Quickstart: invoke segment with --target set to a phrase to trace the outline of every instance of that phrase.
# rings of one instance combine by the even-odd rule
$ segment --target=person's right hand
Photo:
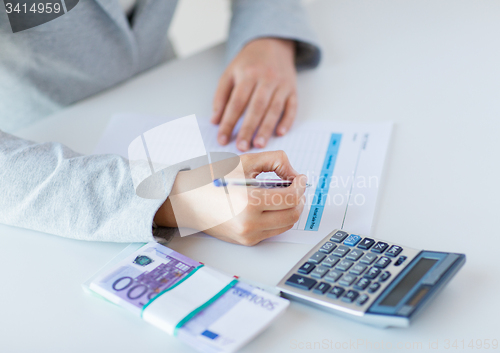
[[[211,184],[197,189],[189,193],[177,193],[175,203],[175,214],[182,212],[182,225],[176,221],[169,198],[158,211],[155,217],[155,222],[161,226],[172,226],[187,227],[199,230],[225,241],[249,246],[254,245],[265,239],[282,233],[292,228],[299,219],[305,203],[305,192],[307,179],[305,175],[299,175],[291,166],[286,155],[283,151],[273,151],[260,153],[240,155],[245,177],[254,178],[262,172],[275,172],[281,179],[294,180],[290,187],[266,189],[237,186],[227,186],[232,201],[248,202],[243,211],[227,221],[216,222],[217,225],[205,230],[204,225],[217,221],[221,214],[220,210],[228,201],[227,195],[221,193],[220,189]],[[182,178],[189,178],[188,174],[195,171],[187,171],[178,174],[171,195],[176,193],[178,188],[182,188]],[[230,178],[231,174],[225,176]]]

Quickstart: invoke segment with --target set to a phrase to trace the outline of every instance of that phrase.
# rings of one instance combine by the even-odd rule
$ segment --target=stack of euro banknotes
[[[230,276],[221,273],[157,243],[152,242],[135,249],[127,250],[84,284],[85,288],[140,317],[179,339],[201,352],[235,352],[251,340],[267,327],[281,314],[285,311],[289,304],[287,300]],[[214,287],[217,294],[204,293],[204,288],[212,287],[212,281],[221,281],[223,288]],[[194,305],[187,303],[192,296]],[[184,312],[178,307],[189,309]]]

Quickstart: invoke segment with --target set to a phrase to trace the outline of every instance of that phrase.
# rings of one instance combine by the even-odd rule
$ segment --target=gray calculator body
[[[334,230],[306,254],[286,275],[277,286],[283,297],[299,301],[372,325],[383,327],[408,327],[411,321],[421,310],[444,286],[465,263],[465,255],[452,253],[419,250],[373,238],[352,234],[339,230]]]

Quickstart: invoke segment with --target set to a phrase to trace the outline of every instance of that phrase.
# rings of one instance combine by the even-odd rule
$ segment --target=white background
[[[471,340],[500,339],[499,266],[500,232],[500,146],[499,142],[500,122],[500,1],[480,0],[322,0],[308,4],[309,14],[323,44],[323,59],[320,69],[299,73],[299,120],[311,119],[345,121],[396,121],[372,236],[418,248],[466,253],[468,263],[408,329],[376,329],[296,303],[260,337],[245,348],[244,352],[288,352],[309,351],[293,344],[331,340],[335,343],[365,342],[352,348],[354,352],[365,351],[366,343],[392,343],[394,353],[422,342],[425,351],[454,352],[460,350],[446,348],[446,339],[467,345]],[[126,245],[122,244],[83,242],[0,225],[1,280],[0,352],[192,352],[189,348],[155,328],[107,302],[86,295],[80,285]],[[213,92],[223,67],[224,48],[218,47],[185,59],[163,65],[100,95],[88,99],[20,132],[21,136],[38,141],[61,141],[79,152],[92,153],[111,115],[124,111],[180,117],[194,113],[200,117],[210,117]],[[186,237],[175,240],[170,246],[177,251],[219,269],[273,286],[309,250],[309,246],[297,244],[265,243],[249,248],[228,244],[217,240]],[[439,349],[429,350],[428,343],[437,341]]]

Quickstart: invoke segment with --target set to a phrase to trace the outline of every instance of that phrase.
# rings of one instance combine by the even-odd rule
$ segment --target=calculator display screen
[[[393,307],[397,305],[405,296],[420,280],[428,271],[438,260],[436,259],[425,258],[421,258],[418,262],[381,302],[380,305],[385,306]]]

